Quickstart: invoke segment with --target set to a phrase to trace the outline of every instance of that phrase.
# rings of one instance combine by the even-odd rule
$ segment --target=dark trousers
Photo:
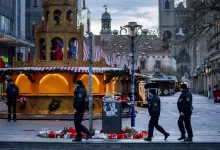
[[[8,120],[11,120],[11,112],[12,114],[11,110],[11,106],[13,109],[13,119],[16,120],[16,100],[8,100]]]
[[[82,120],[84,112],[76,112],[74,115],[74,121],[75,127],[77,134],[77,138],[82,138],[81,132],[83,132],[87,134],[87,136],[90,132],[85,126],[81,124],[82,122]]]
[[[158,124],[158,120],[160,119],[154,118],[151,117],[149,122],[149,126],[148,129],[149,127],[148,133],[148,137],[150,137],[150,139],[153,135],[154,127],[160,132],[165,135],[166,133],[166,131]]]
[[[180,116],[178,120],[178,124],[180,132],[181,132],[181,136],[185,136],[185,128],[186,130],[188,134],[188,138],[192,138],[193,136],[193,134],[191,124],[191,116]],[[184,126],[185,124],[185,127]]]

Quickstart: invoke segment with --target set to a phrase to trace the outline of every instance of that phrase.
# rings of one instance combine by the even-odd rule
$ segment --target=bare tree
[[[183,40],[180,42],[187,42],[192,39],[195,39],[203,33],[207,33],[209,30],[218,25],[220,25],[220,0],[188,0],[187,7],[184,9],[177,9],[177,13],[181,13],[183,10],[185,15],[184,17],[180,23],[179,26],[183,27],[183,30],[186,36],[180,40]]]
[[[169,76],[176,76],[177,74],[177,73],[173,67],[169,66],[161,66],[160,71],[162,74]]]

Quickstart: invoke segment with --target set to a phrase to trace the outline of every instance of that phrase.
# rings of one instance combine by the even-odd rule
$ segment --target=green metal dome
[[[111,19],[111,17],[109,13],[107,12],[106,12],[102,14],[102,19]]]

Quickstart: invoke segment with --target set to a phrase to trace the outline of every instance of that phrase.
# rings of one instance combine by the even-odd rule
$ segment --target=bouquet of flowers
[[[26,97],[22,97],[17,99],[18,106],[20,110],[24,110],[26,107],[26,103],[28,99]]]
[[[49,133],[50,133],[50,130],[47,128],[43,128],[45,129],[41,129],[41,130],[37,135],[37,136],[45,138],[47,138]]]
[[[114,100],[114,97],[110,94],[106,94],[103,98],[103,100]]]
[[[135,128],[129,127],[128,126],[124,129],[125,133],[133,134],[137,134],[138,133]]]
[[[60,106],[61,100],[56,100],[54,98],[48,107],[49,112],[53,112],[60,108]]]

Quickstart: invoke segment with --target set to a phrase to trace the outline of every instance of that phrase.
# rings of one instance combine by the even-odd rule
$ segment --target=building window
[[[218,68],[216,69],[220,69],[220,62],[218,62],[218,67],[217,65]]]
[[[157,60],[155,64],[155,68],[161,68],[161,60]]]
[[[167,0],[165,2],[165,9],[170,9],[170,2]]]
[[[145,61],[140,61],[140,69],[145,69]]]

